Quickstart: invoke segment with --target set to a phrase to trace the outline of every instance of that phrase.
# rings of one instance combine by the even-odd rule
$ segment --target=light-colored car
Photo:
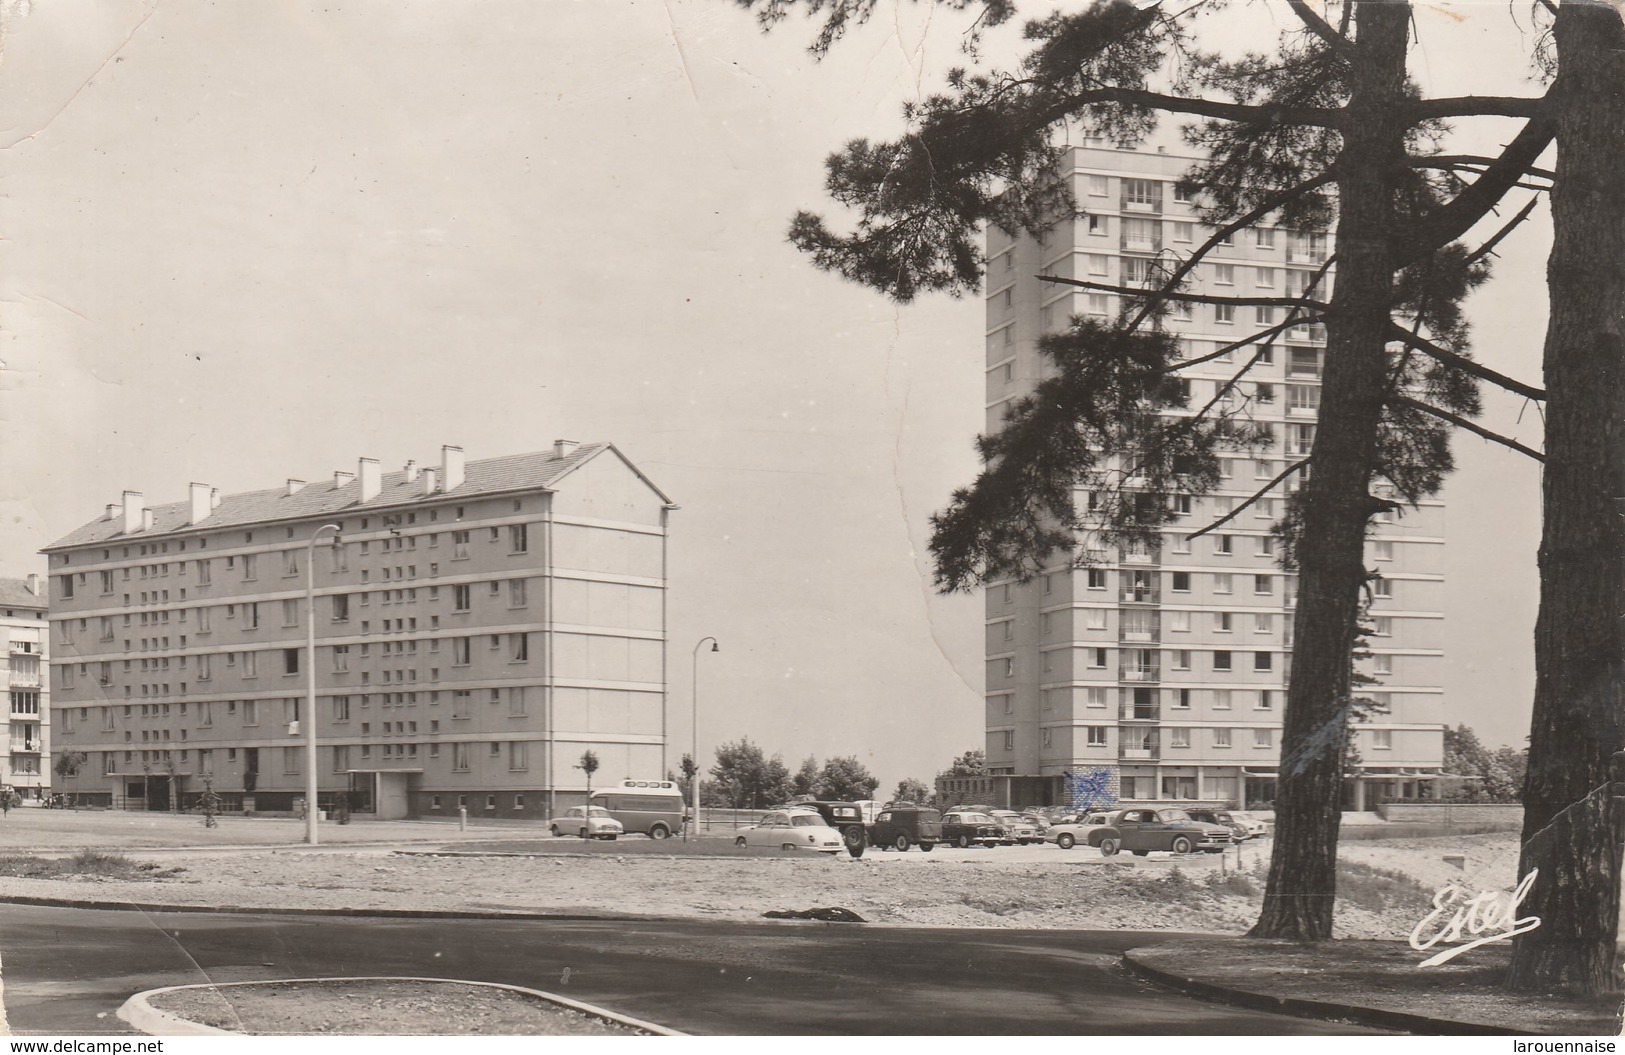
[[[1003,826],[1020,846],[1043,841],[1043,832],[1028,818],[1009,810],[995,810],[991,812],[993,820]]]
[[[1045,841],[1054,843],[1062,849],[1070,849],[1079,844],[1096,847],[1109,822],[1110,816],[1109,812],[1091,812],[1052,825],[1045,833]]]
[[[1249,839],[1269,834],[1269,825],[1262,819],[1251,813],[1243,811],[1230,811],[1231,818],[1245,830]]]
[[[812,810],[789,809],[770,811],[755,826],[741,830],[735,838],[735,845],[739,847],[764,847],[791,850],[811,850],[834,854],[845,848],[845,842],[840,832],[828,825],[820,814]]]
[[[549,823],[553,836],[567,835],[608,840],[615,840],[624,832],[623,825],[609,814],[602,806],[579,806],[568,809],[563,816],[554,819]]]

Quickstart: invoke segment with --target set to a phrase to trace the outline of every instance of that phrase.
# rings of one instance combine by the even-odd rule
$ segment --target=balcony
[[[9,682],[11,688],[39,688],[41,684],[40,672],[36,669],[20,669],[14,668],[10,671]]]
[[[1158,641],[1157,627],[1139,627],[1125,626],[1120,635],[1119,642],[1154,643]]]
[[[11,754],[28,753],[37,754],[41,752],[41,741],[37,740],[12,740],[10,750]]]
[[[41,650],[38,642],[22,641],[11,641],[9,647],[10,653],[14,655],[33,655],[37,656],[41,654]]]
[[[1135,587],[1131,586],[1123,588],[1120,595],[1121,603],[1152,604],[1160,603],[1160,591],[1154,587]]]
[[[1160,757],[1157,747],[1153,745],[1149,747],[1125,747],[1120,750],[1120,757],[1124,760],[1154,760]]]
[[[1132,705],[1121,707],[1120,712],[1120,721],[1160,721],[1160,707],[1153,705]]]
[[[1130,667],[1120,670],[1120,680],[1124,682],[1141,683],[1152,683],[1160,681],[1160,667]]]

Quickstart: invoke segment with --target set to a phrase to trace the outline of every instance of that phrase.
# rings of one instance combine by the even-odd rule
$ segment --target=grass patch
[[[183,868],[163,868],[156,863],[134,861],[119,853],[85,849],[69,857],[47,858],[34,855],[0,854],[0,876],[8,877],[53,879],[77,876],[91,876],[127,880],[161,878],[185,872]]]
[[[1339,860],[1337,867],[1337,900],[1377,914],[1394,913],[1405,916],[1425,914],[1431,906],[1432,892],[1409,876],[1399,872],[1352,861]]]

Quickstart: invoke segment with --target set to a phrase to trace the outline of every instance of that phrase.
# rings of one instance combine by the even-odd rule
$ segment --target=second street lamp
[[[692,681],[691,688],[693,748],[692,759],[694,770],[691,780],[692,818],[690,824],[685,827],[685,841],[688,837],[689,830],[697,839],[700,817],[700,797],[699,793],[701,766],[699,751],[698,724],[698,681],[697,672],[698,656],[702,647],[709,641],[712,653],[720,651],[719,643],[715,637],[708,636],[701,639],[695,646],[692,653]]]

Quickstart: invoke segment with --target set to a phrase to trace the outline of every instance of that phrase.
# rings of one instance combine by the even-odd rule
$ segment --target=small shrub
[[[1252,875],[1242,872],[1229,872],[1225,873],[1211,872],[1206,879],[1206,885],[1211,891],[1250,897],[1257,895],[1262,888]]]
[[[1409,914],[1426,912],[1431,902],[1431,892],[1409,876],[1399,872],[1352,861],[1338,861],[1337,896],[1339,900],[1374,913],[1401,912]]]

